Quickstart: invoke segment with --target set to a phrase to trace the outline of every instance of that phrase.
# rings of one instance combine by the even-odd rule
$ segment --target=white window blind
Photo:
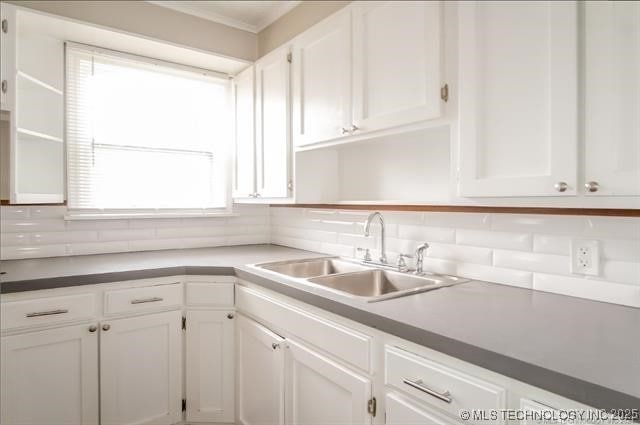
[[[229,79],[210,73],[90,47],[68,43],[66,48],[67,152],[68,203],[70,210],[155,210],[210,209],[227,207],[229,187],[228,177],[229,127]]]

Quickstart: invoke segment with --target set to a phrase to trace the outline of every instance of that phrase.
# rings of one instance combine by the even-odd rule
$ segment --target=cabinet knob
[[[102,330],[104,331],[108,331],[111,327],[109,324],[105,324],[102,326]]]
[[[272,342],[272,348],[275,350],[279,348],[280,348],[280,344],[274,342],[273,344]]]
[[[565,182],[559,182],[555,184],[554,187],[558,192],[565,192],[568,188],[568,184]]]
[[[3,94],[6,94],[8,89],[8,84],[7,80],[2,80],[1,85],[1,90]]]
[[[88,328],[89,332],[93,333],[97,331],[97,327],[96,325],[92,325]]]
[[[234,318],[234,314],[230,313],[228,315],[227,313],[227,317],[228,319],[232,319]]]
[[[593,181],[588,181],[590,182],[585,183],[585,187],[588,192],[597,192],[599,189],[599,185],[597,182]]]

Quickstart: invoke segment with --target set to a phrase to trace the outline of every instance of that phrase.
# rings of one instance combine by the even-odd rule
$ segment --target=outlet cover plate
[[[600,256],[599,240],[576,239],[572,239],[571,244],[571,273],[584,275],[599,276]]]

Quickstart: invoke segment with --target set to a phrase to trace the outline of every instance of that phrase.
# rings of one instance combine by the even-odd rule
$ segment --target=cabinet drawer
[[[105,315],[112,314],[132,313],[140,311],[156,310],[174,306],[181,306],[183,303],[183,287],[181,283],[170,284],[120,290],[108,291],[105,294],[105,304],[104,309]]]
[[[215,283],[193,282],[188,282],[186,285],[186,304],[190,306],[208,306],[231,307],[234,305],[234,283]]]
[[[389,425],[460,425],[460,422],[452,420],[451,418],[437,413],[429,407],[425,405],[419,405],[411,401],[395,392],[388,392],[385,397],[385,402],[386,424]]]
[[[371,361],[370,362],[372,338],[359,332],[318,316],[314,315],[249,288],[236,287],[236,304],[238,309],[252,316],[260,318],[281,330],[292,334],[314,345],[344,361],[365,371],[370,371]]]
[[[495,385],[451,368],[395,347],[385,346],[385,383],[424,402],[447,412],[458,419],[460,409],[478,409],[485,410],[505,408],[505,390]]]
[[[77,320],[88,319],[95,317],[95,296],[92,294],[81,294],[79,295],[74,295],[55,297],[51,297],[21,301],[15,301],[3,303],[1,307],[1,325],[3,330],[8,329],[35,326],[45,326],[53,324]]]

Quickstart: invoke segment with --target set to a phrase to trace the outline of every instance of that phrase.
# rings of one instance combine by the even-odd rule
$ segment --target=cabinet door
[[[574,195],[576,190],[577,126],[577,2],[531,1],[477,1],[459,3],[459,56],[460,104],[459,108],[460,168],[460,196],[531,196]]]
[[[346,135],[343,131],[351,126],[351,31],[350,14],[342,12],[312,28],[295,41],[292,48],[293,86],[293,141],[295,146],[302,146],[337,138]]]
[[[585,127],[585,183],[591,181],[598,183],[599,187],[595,192],[585,191],[589,195],[640,195],[640,2],[615,2],[595,1],[585,3]]]
[[[181,322],[182,316],[179,310],[164,313],[107,321],[101,325],[100,357],[101,425],[117,425],[140,424],[166,425],[178,422],[182,419],[181,401],[182,397],[182,347]]]
[[[237,353],[238,371],[237,375],[238,383],[238,418],[240,423],[244,425],[284,425],[284,340],[280,337],[251,319],[237,315]]]
[[[253,197],[256,191],[255,168],[256,163],[255,138],[255,129],[254,125],[255,117],[254,66],[252,66],[236,76],[234,79],[234,85],[235,91],[234,95],[235,121],[235,156],[234,179],[233,194],[234,198],[246,198]]]
[[[385,398],[386,425],[452,425],[459,424],[459,422],[451,419],[450,417],[445,418],[439,414],[435,413],[429,408],[425,406],[420,406],[395,393],[388,393]]]
[[[220,311],[191,311],[186,313],[187,320],[186,343],[186,380],[187,420],[195,422],[234,422],[234,381],[235,377],[234,358],[234,321],[232,312]]]
[[[435,118],[441,115],[440,85],[441,71],[441,4],[437,1],[386,1],[382,2],[358,2],[353,9],[353,77],[354,123],[360,131],[370,131]]]
[[[289,49],[277,50],[262,58],[255,64],[256,82],[257,173],[257,179],[258,195],[263,198],[285,198],[290,196],[289,186],[291,173],[290,117],[290,75]]]
[[[2,88],[0,91],[0,109],[10,111],[14,111],[15,93],[15,85],[16,59],[15,55],[16,35],[16,14],[14,6],[4,3],[0,3],[0,18],[2,22],[2,27],[0,31],[0,78],[2,82]]]
[[[9,425],[49,425],[54,424],[77,425],[98,424],[98,331],[90,332],[90,325],[81,325],[5,337],[1,339],[2,352],[1,361],[1,423]]]
[[[337,424],[371,424],[371,418],[367,410],[367,403],[371,396],[371,383],[369,379],[294,341],[287,340],[289,359],[287,386],[287,423],[292,425],[301,424],[314,425]]]

